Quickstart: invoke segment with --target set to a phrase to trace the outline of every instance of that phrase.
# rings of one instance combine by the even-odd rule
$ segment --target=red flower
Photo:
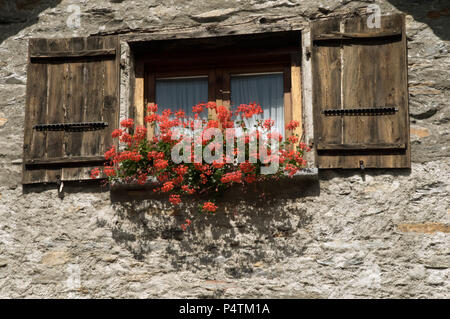
[[[100,170],[97,168],[93,168],[95,169],[92,169],[90,173],[90,177],[93,179],[96,179],[100,174]]]
[[[120,139],[121,142],[127,143],[131,143],[132,139],[132,136],[128,133],[124,132],[126,133],[123,133]]]
[[[158,159],[164,159],[164,155],[165,156],[163,152],[151,151],[149,152],[148,152],[147,156],[149,160],[153,159],[157,160]]]
[[[120,124],[121,124],[122,127],[130,128],[133,127],[134,123],[133,119],[124,119],[126,120],[122,120]]]
[[[244,118],[250,118],[256,115],[263,113],[262,109],[260,105],[255,103],[246,104],[242,104],[238,106],[237,111],[236,113],[239,114],[240,113],[243,119]]]
[[[210,202],[205,202],[203,205],[202,210],[205,212],[209,212],[213,213],[217,210],[217,206],[214,203]]]
[[[178,166],[173,168],[173,171],[177,174],[181,176],[185,175],[188,171],[188,167],[184,165],[180,165]]]
[[[254,175],[247,175],[244,180],[245,180],[245,182],[250,184],[256,181],[256,176]]]
[[[218,106],[217,109],[218,116],[219,120],[222,124],[224,127],[224,124],[230,121],[232,116],[232,112],[228,110],[225,106]]]
[[[295,166],[291,164],[287,164],[285,168],[285,172],[286,170],[289,174],[289,176],[293,176],[298,170],[299,169]]]
[[[169,200],[173,205],[177,205],[181,203],[181,200],[180,195],[172,194],[171,196],[170,194]]]
[[[116,175],[116,171],[115,171],[114,167],[110,166],[106,166],[103,171],[104,171],[105,174],[109,177],[114,176]]]
[[[270,130],[273,126],[276,123],[273,120],[269,119],[268,119],[264,121],[263,126],[265,128],[268,130]]]
[[[297,136],[293,135],[289,137],[288,140],[290,142],[293,144],[297,143],[299,139]]]
[[[240,164],[240,170],[245,173],[249,173],[253,172],[255,168],[253,164],[248,162],[245,162]]]
[[[289,130],[294,130],[299,126],[299,122],[294,120],[292,120],[287,124],[286,128]]]
[[[147,128],[144,126],[137,126],[135,130],[134,139],[137,141],[139,141],[145,138],[147,133]]]
[[[200,113],[204,111],[205,104],[203,103],[199,103],[201,104],[198,104],[192,108],[192,109],[194,113]]]
[[[142,185],[146,183],[147,179],[147,174],[145,173],[141,174],[138,177],[138,184]]]
[[[170,109],[165,109],[162,113],[163,117],[168,119],[173,113]]]
[[[233,172],[225,174],[221,179],[222,183],[231,183],[233,182],[238,183],[242,183],[242,172],[240,171],[235,171],[237,172]]]
[[[170,181],[167,182],[166,181],[162,187],[161,186],[161,191],[163,192],[167,192],[171,191],[174,187],[174,183]]]
[[[306,143],[301,142],[299,145],[299,146],[301,149],[302,150],[306,150],[308,152],[312,151],[310,150],[312,149],[305,144]]]
[[[190,195],[194,194],[195,193],[195,189],[191,188],[187,185],[184,185],[181,187],[183,191]]]
[[[281,142],[283,138],[283,137],[280,133],[276,132],[270,132],[267,134],[267,138],[269,139],[278,140],[278,142]]]
[[[223,167],[224,165],[224,164],[223,160],[218,160],[220,161],[213,161],[213,162],[212,166],[217,169],[219,169]]]
[[[217,121],[213,120],[209,120],[207,124],[206,128],[219,128],[219,123]]]
[[[113,134],[111,134],[113,138],[116,138],[121,136],[123,132],[121,129],[116,129],[111,133]]]
[[[148,112],[151,112],[156,113],[158,109],[158,108],[157,104],[152,104],[154,105],[148,105],[148,109],[147,107]]]
[[[147,123],[150,123],[155,122],[159,120],[159,115],[155,113],[153,113],[144,117],[144,121]]]
[[[121,127],[112,132],[113,138],[118,138],[125,150],[120,152],[113,147],[105,152],[105,158],[109,161],[103,169],[95,169],[91,171],[91,178],[106,177],[112,180],[134,181],[141,184],[146,183],[149,175],[154,175],[162,185],[153,191],[169,193],[169,202],[176,205],[181,203],[181,195],[204,194],[225,189],[235,183],[248,184],[272,178],[261,176],[258,168],[270,161],[279,161],[280,165],[274,177],[284,173],[292,176],[307,163],[303,157],[305,151],[309,150],[305,143],[300,143],[297,135],[284,138],[274,130],[275,121],[268,119],[261,120],[257,115],[263,113],[261,106],[254,102],[249,104],[242,104],[232,111],[225,106],[211,102],[198,104],[193,107],[194,115],[187,118],[185,111],[179,110],[174,113],[170,110],[160,110],[158,115],[158,106],[148,104],[144,123],[150,123],[152,127],[158,127],[159,134],[155,134],[152,138],[147,138],[147,129],[151,126],[136,126],[132,119],[121,120]],[[253,150],[249,152],[245,147],[246,162],[234,165],[239,150],[236,144],[232,146],[229,158],[224,156],[210,164],[206,164],[203,158],[194,152],[195,146],[202,146],[202,150],[206,147],[216,155],[223,141],[215,140],[212,144],[212,135],[200,134],[190,140],[191,151],[186,154],[195,163],[189,164],[175,164],[169,156],[173,147],[183,139],[184,135],[191,137],[185,130],[194,130],[194,119],[200,119],[200,113],[207,110],[214,110],[218,117],[213,120],[202,119],[203,128],[220,128],[224,133],[226,128],[239,129],[239,120],[255,117],[257,125],[257,130],[251,130],[251,134],[231,138],[232,143],[241,142],[246,146],[263,134],[264,142],[259,146],[267,148],[267,156],[263,153]],[[217,207],[212,201],[200,204],[200,211],[212,213],[216,212]],[[287,124],[287,129],[294,130],[300,126],[296,120]],[[181,226],[184,231],[191,225],[191,221],[187,219]],[[273,139],[282,142],[279,149],[274,147]],[[183,133],[175,139],[176,129],[181,129]],[[226,139],[230,139],[231,135],[226,135]],[[134,127],[134,134],[129,133]],[[238,116],[236,122],[233,116]],[[227,130],[227,134],[233,133]],[[294,148],[290,145],[299,146]]]
[[[214,102],[208,102],[206,105],[207,108],[210,109],[217,109],[217,104]]]
[[[110,159],[115,157],[116,155],[116,150],[115,146],[114,146],[109,149],[109,150],[104,153],[104,156],[106,160],[110,160]]]
[[[162,174],[157,176],[158,181],[163,182],[165,182],[169,180],[169,178],[168,174]]]
[[[185,117],[186,115],[184,111],[180,110],[179,111],[175,113],[176,118],[180,119]]]
[[[166,168],[169,164],[167,160],[159,159],[154,162],[154,167],[159,170],[162,170]]]

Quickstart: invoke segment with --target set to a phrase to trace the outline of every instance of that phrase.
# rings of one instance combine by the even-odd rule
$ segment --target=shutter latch
[[[59,175],[56,176],[57,181],[57,185],[58,195],[59,198],[63,199],[64,197],[63,188],[64,190],[64,183],[61,179],[61,176]]]
[[[362,160],[359,161],[360,167],[360,169],[363,170],[365,169],[364,165],[364,161]]]

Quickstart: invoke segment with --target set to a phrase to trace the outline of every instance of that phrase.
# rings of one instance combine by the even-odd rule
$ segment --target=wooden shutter
[[[119,105],[119,85],[120,45],[118,36],[57,39],[29,39],[29,58],[27,82],[27,93],[24,138],[23,184],[89,179],[89,170],[104,163],[103,153],[113,142],[111,136],[112,131],[118,127]]]
[[[317,164],[319,168],[358,168],[362,166],[368,168],[410,168],[410,159],[406,45],[405,22],[403,15],[381,16],[381,28],[369,28],[365,17],[342,19],[336,18],[313,22],[311,26],[312,48],[313,102],[315,145]]]

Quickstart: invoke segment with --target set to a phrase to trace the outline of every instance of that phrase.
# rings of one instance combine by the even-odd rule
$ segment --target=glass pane
[[[193,116],[192,107],[200,103],[204,103],[208,102],[208,80],[207,76],[202,77],[177,78],[163,79],[156,79],[156,90],[155,97],[159,112],[161,112],[165,109],[169,108],[175,112],[181,109],[181,110],[185,111],[187,117]],[[207,113],[206,111],[200,116],[207,118]]]
[[[276,130],[284,136],[284,101],[283,78],[283,73],[271,73],[269,74],[237,75],[231,77],[231,99],[232,107],[236,107],[242,104],[247,104],[253,102],[259,103],[264,113],[259,115],[259,119],[266,119],[270,118],[276,122],[272,130]],[[246,120],[246,127],[253,127],[254,123]]]

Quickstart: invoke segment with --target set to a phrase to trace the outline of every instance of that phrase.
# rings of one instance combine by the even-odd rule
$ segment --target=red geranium
[[[259,119],[263,111],[258,103],[242,104],[233,110],[213,102],[196,104],[192,109],[194,116],[186,119],[186,112],[182,110],[174,112],[167,108],[158,113],[158,105],[149,103],[144,121],[152,126],[135,126],[133,119],[121,120],[121,128],[112,131],[112,137],[120,142],[119,147],[112,147],[103,154],[108,162],[101,170],[97,168],[91,171],[91,178],[98,178],[102,172],[111,181],[133,182],[145,185],[151,176],[155,178],[162,184],[153,191],[168,194],[170,204],[181,205],[181,195],[206,196],[210,199],[199,206],[200,211],[214,213],[218,208],[212,200],[234,184],[247,185],[264,179],[277,178],[282,175],[292,176],[306,165],[303,153],[310,150],[295,131],[299,125],[299,121],[292,121],[286,125],[287,129],[293,131],[287,139],[283,139],[283,134],[272,131],[276,122],[271,119]],[[192,160],[190,162],[175,163],[172,157],[172,150],[185,136],[190,137],[187,144],[191,148],[183,148],[183,157]],[[201,119],[199,114],[211,109],[217,118],[202,121],[201,134],[190,134],[196,129],[194,120]],[[262,176],[260,168],[272,161],[278,161],[279,166],[275,174]],[[220,158],[207,163],[202,157],[206,149],[211,154],[222,154]],[[209,132],[205,134],[205,129],[216,128],[222,132],[222,140]],[[159,133],[149,139],[146,131],[157,126]],[[192,223],[187,218],[181,227],[185,229]],[[240,163],[236,160],[241,158],[241,151],[245,152],[244,162]],[[258,141],[258,148],[252,148],[252,143]],[[184,134],[175,136],[176,129]],[[247,122],[256,124],[247,128]],[[261,153],[261,147],[265,147],[265,153]],[[243,143],[245,150],[238,148]],[[201,152],[196,152],[195,148],[200,148]],[[256,121],[243,121],[252,118]],[[273,139],[281,143],[272,143]],[[279,144],[280,148],[274,148]]]

